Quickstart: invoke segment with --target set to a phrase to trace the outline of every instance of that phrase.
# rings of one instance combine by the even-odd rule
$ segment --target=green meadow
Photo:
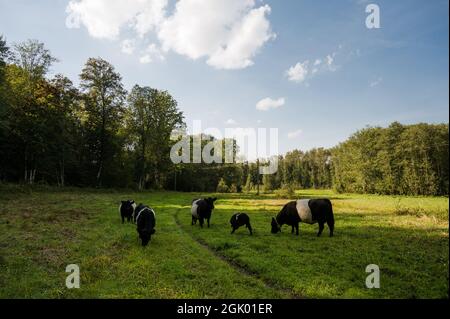
[[[272,194],[214,194],[96,190],[25,188],[17,186],[0,186],[0,298],[448,298],[449,268],[448,197],[416,197],[339,194],[326,190],[297,190],[297,198],[327,197],[332,200],[336,222],[335,236],[329,239],[327,226],[321,238],[316,237],[317,225],[300,224],[300,236],[291,235],[289,227],[284,226],[281,234],[270,234],[270,220],[288,200]],[[146,248],[141,247],[134,224],[121,224],[118,208],[121,199],[130,199],[150,205],[157,213],[156,233]],[[191,225],[190,204],[192,199],[210,194],[218,198],[209,229]],[[231,236],[230,217],[237,211],[248,212],[255,232],[252,237],[243,226]],[[66,289],[67,264],[77,264],[80,268],[81,287],[77,289]],[[365,285],[368,264],[377,264],[380,268],[380,289],[368,289]]]

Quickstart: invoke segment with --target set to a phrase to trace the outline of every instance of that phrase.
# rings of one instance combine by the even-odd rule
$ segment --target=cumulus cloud
[[[66,26],[70,28],[79,28],[84,25],[92,37],[114,40],[119,39],[123,29],[130,31],[138,40],[143,38],[152,31],[159,41],[158,46],[165,52],[172,51],[192,59],[205,58],[208,65],[218,69],[242,69],[254,64],[253,60],[264,44],[275,37],[268,19],[271,9],[268,5],[257,5],[257,0],[178,0],[172,13],[168,14],[168,0],[70,0],[66,10],[68,16],[66,20]],[[129,55],[130,47],[126,47],[123,51]]]
[[[378,78],[370,82],[369,86],[372,88],[373,88],[379,85],[384,80],[380,77],[378,77]]]
[[[148,46],[144,52],[144,54],[140,57],[139,61],[143,64],[147,64],[152,62],[156,60],[160,61],[164,61],[166,59],[165,58],[161,51],[157,46],[157,45],[153,43]]]
[[[311,64],[309,60],[303,62],[299,62],[289,68],[285,73],[289,81],[300,83],[307,81],[308,79],[317,75],[320,73],[329,72],[335,72],[338,68],[335,63],[335,58],[338,53],[337,51],[327,55],[323,58],[316,58]],[[339,50],[343,47],[340,44]],[[308,85],[308,83],[305,84]]]
[[[127,40],[122,41],[121,47],[121,51],[126,54],[130,54],[129,55],[133,54],[134,50],[135,50],[135,46],[136,44],[134,40],[130,39],[125,39]]]
[[[288,138],[291,139],[297,138],[301,136],[303,132],[300,128],[299,130],[296,130],[288,133]]]
[[[293,66],[288,69],[287,72],[288,79],[291,81],[298,82],[298,83],[303,82],[306,78],[309,72],[308,69],[309,61],[304,61],[306,62],[300,63],[300,62]]]
[[[261,100],[256,104],[256,109],[262,111],[267,111],[271,109],[275,109],[280,107],[284,105],[285,103],[285,98],[280,98],[275,100],[271,98],[268,97]]]
[[[66,12],[69,16],[65,19],[67,28],[80,28],[82,25],[86,27],[90,35],[95,38],[114,39],[118,38],[122,29],[126,26],[130,27],[140,36],[154,29],[163,19],[168,0],[130,0],[126,1],[120,0],[71,0],[66,8]]]

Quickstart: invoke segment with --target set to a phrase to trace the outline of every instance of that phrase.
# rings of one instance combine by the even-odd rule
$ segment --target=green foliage
[[[222,178],[221,178],[217,186],[216,192],[217,191],[219,193],[228,193],[230,190],[226,183],[225,184],[225,180]]]
[[[218,160],[211,163],[195,162],[194,142],[198,140],[199,136],[185,136],[184,117],[171,93],[146,86],[135,85],[128,96],[123,86],[121,76],[110,63],[100,58],[89,58],[80,75],[79,89],[67,78],[60,74],[49,80],[46,75],[57,60],[43,44],[35,40],[30,40],[14,45],[11,53],[4,38],[0,36],[0,156],[0,181],[34,183],[64,186],[69,185],[107,187],[131,187],[139,189],[161,189],[183,191],[214,192],[223,181],[230,192],[251,192],[259,189],[268,193],[278,190],[278,196],[291,198],[293,189],[322,189],[333,188],[339,192],[423,195],[447,195],[449,191],[449,124],[426,124],[404,125],[394,122],[387,128],[371,127],[358,131],[347,140],[332,149],[316,148],[308,151],[294,150],[278,158],[278,171],[271,175],[260,175],[259,164],[268,165],[267,161],[239,163],[235,162],[222,164],[231,157],[236,160],[239,149],[236,141],[229,139],[217,140],[212,136],[202,135],[201,150],[212,153]],[[178,131],[191,143],[188,147],[190,163],[173,164],[169,157],[171,147],[180,140],[174,137],[173,131]],[[208,142],[213,142],[216,147],[204,150]]]
[[[238,193],[239,191],[239,190],[236,184],[234,184],[234,183],[230,185],[229,190],[230,193]]]
[[[292,199],[296,199],[295,188],[292,184],[283,184],[281,188],[281,189],[276,190],[275,193],[277,197],[277,198]]]
[[[118,132],[121,128],[125,110],[124,103],[126,92],[123,87],[120,74],[116,72],[113,66],[105,60],[101,59],[89,58],[80,75],[81,82],[80,85],[84,100],[84,111],[86,115],[86,119],[84,125],[86,129],[87,141],[89,152],[86,153],[89,162],[93,163],[93,169],[91,174],[95,176],[95,182],[98,186],[102,185],[105,173],[109,172],[111,168],[114,155],[118,153],[122,147],[122,142],[118,137]]]
[[[35,83],[43,78],[48,72],[53,63],[59,61],[54,57],[53,57],[48,49],[46,49],[43,43],[36,40],[27,40],[27,41],[20,43],[14,45],[14,49],[13,60],[16,65],[23,69],[29,78],[29,82]]]
[[[245,187],[245,191],[246,193],[250,193],[252,191],[253,187],[252,179],[250,173],[249,175],[248,173],[246,182]]]
[[[393,123],[388,128],[370,127],[360,131],[351,136],[348,141],[342,143],[332,151],[333,155],[332,159],[334,174],[334,187],[337,191],[344,192],[415,195],[439,195],[448,194],[449,168],[449,158],[448,145],[449,137],[448,124],[434,125],[430,124],[402,125],[398,123]]]
[[[149,87],[141,87],[135,84],[128,98],[129,109],[128,132],[131,137],[131,142],[137,151],[136,162],[136,170],[139,175],[139,188],[142,189],[146,186],[152,186],[155,188],[162,188],[164,184],[163,180],[166,176],[169,170],[168,160],[172,143],[171,139],[171,135],[174,130],[179,129],[184,125],[182,112],[178,110],[176,101],[168,92],[156,90]]]

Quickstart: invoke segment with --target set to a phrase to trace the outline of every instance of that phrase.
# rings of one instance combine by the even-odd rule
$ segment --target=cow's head
[[[139,231],[139,236],[141,240],[142,244],[143,247],[147,246],[151,239],[151,235],[155,233],[154,229],[151,231],[145,230]]]
[[[281,228],[280,226],[274,217],[273,216],[271,223],[271,233],[275,234],[279,232],[281,232]]]
[[[133,210],[136,206],[136,205],[134,201],[132,200],[128,200],[126,201],[121,201],[123,207],[133,207]]]
[[[213,198],[209,197],[205,199],[205,201],[207,204],[209,209],[212,210],[215,208],[214,203],[217,199],[218,198]]]

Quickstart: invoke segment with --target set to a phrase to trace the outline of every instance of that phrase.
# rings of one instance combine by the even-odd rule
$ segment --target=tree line
[[[0,36],[0,151],[2,155],[0,161],[0,180],[27,183],[45,183],[63,186],[67,185],[105,187],[130,187],[135,184],[140,188],[163,188],[166,182],[165,178],[171,168],[166,159],[170,148],[172,131],[183,126],[183,114],[179,111],[176,100],[167,92],[144,86],[135,85],[129,93],[124,89],[121,76],[110,63],[100,58],[89,58],[81,72],[79,87],[75,87],[71,80],[60,74],[47,78],[51,65],[57,61],[40,41],[30,40],[15,45],[10,49],[4,39]]]
[[[121,76],[110,63],[100,58],[89,58],[80,73],[78,87],[61,73],[49,78],[49,72],[53,64],[58,61],[40,41],[30,40],[9,47],[0,35],[0,154],[0,181],[32,184],[41,183],[61,186],[98,187],[124,187],[142,189],[161,189],[181,191],[220,192],[270,192],[282,189],[290,191],[297,188],[332,188],[340,192],[422,195],[448,195],[449,179],[448,124],[429,124],[403,125],[395,122],[387,128],[368,127],[353,134],[348,140],[330,149],[318,148],[307,151],[294,150],[278,158],[278,172],[271,175],[259,175],[259,165],[268,164],[264,161],[225,164],[189,163],[174,164],[170,159],[170,150],[177,141],[173,132],[185,133],[184,117],[171,93],[146,86],[135,85],[128,93],[123,86]],[[216,138],[204,135],[202,139],[203,146]],[[239,149],[234,140],[233,157]]]

